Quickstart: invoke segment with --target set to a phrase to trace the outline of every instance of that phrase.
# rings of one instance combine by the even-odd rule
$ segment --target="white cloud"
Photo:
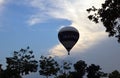
[[[32,16],[31,17],[27,22],[29,23],[30,27],[31,26],[38,23],[45,21],[43,20],[44,18],[41,20],[41,17],[43,16],[39,15],[34,15]]]
[[[86,9],[94,5],[98,7],[100,7],[101,3],[102,2],[105,0],[98,0],[100,1],[96,0],[49,0],[45,1],[41,0],[31,0],[30,2],[31,6],[38,9],[38,13],[37,13],[30,18],[29,23],[30,25],[34,25],[34,24],[46,21],[46,20],[51,18],[66,19],[71,21],[72,23],[71,25],[78,29],[80,33],[80,38],[75,46],[73,47],[72,52],[76,52],[81,51],[87,48],[88,48],[94,44],[95,44],[100,41],[100,40],[104,38],[105,32],[104,34],[104,29],[101,25],[103,24],[95,24],[88,20],[87,18],[87,14]],[[53,48],[52,48],[49,50],[52,55],[60,56],[67,55],[65,48],[60,44],[55,45]]]
[[[37,23],[42,23],[40,22],[46,21],[46,17],[47,19],[50,18],[60,18],[67,19],[71,21],[75,21],[74,22],[79,19],[80,16],[82,16],[81,14],[82,12],[86,12],[85,10],[93,5],[97,6],[95,7],[100,7],[100,3],[104,1],[105,0],[98,0],[100,1],[92,0],[63,0],[65,1],[61,0],[63,1],[59,0],[46,0],[48,1],[42,0],[25,0],[28,1],[30,5],[34,8],[38,10],[39,11],[35,13],[37,14],[32,15],[28,21],[30,22],[27,22],[31,25],[33,25]],[[39,18],[39,22],[38,20]],[[74,20],[75,19],[77,20]]]
[[[8,0],[0,0],[0,13],[4,10],[5,4],[6,4]]]
[[[4,4],[5,0],[0,0],[0,6]]]
[[[7,0],[0,0],[0,16],[1,16],[4,10],[5,5],[7,2]],[[1,18],[2,19],[1,17],[0,20],[0,31],[3,31],[2,26]]]

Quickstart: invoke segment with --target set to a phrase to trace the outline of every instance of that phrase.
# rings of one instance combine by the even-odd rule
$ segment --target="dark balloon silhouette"
[[[68,52],[68,55],[70,55],[70,51],[76,43],[78,41],[79,37],[79,33],[77,29],[73,27],[69,26],[67,27],[65,27],[61,28],[58,34],[58,38],[60,42],[61,42]]]

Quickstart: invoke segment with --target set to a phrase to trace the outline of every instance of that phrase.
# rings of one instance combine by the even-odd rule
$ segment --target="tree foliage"
[[[115,70],[109,74],[109,78],[120,78],[120,72],[116,70]]]
[[[64,61],[60,67],[60,72],[59,70],[60,75],[55,78],[71,78],[69,73],[71,68],[72,63],[65,61]]]
[[[40,69],[39,71],[40,75],[46,76],[46,78],[49,78],[47,77],[51,76],[55,78],[84,78],[82,77],[91,78],[100,78],[104,77],[113,78],[120,78],[120,72],[116,70],[108,74],[109,73],[104,73],[99,65],[92,64],[88,66],[87,65],[85,61],[81,60],[78,61],[74,64],[73,64],[74,71],[71,66],[73,65],[70,62],[65,61],[59,64],[53,57],[47,56],[49,57],[41,56],[39,62]],[[13,56],[11,57],[7,57],[6,60],[7,66],[5,70],[2,69],[2,64],[0,64],[0,78],[22,78],[22,75],[25,74],[25,75],[30,73],[31,72],[36,72],[37,70],[38,63],[37,62],[34,58],[33,51],[30,50],[28,46],[26,49],[21,49],[18,51],[14,51]],[[71,70],[72,68],[72,72]]]
[[[25,74],[29,74],[31,72],[36,72],[37,70],[37,65],[38,67],[37,62],[34,58],[33,51],[29,49],[31,48],[27,47],[26,49],[21,49],[18,51],[14,51],[13,56],[11,57],[7,57],[6,60],[7,65],[7,69],[3,71],[7,74],[10,74],[7,76],[10,76],[7,78],[11,78],[10,77],[12,78],[11,76],[16,76],[14,75],[19,76],[20,76],[21,73],[21,75]],[[17,78],[19,78],[18,76]]]
[[[60,68],[59,69],[59,64],[56,62],[58,61],[56,61],[51,57],[50,56],[48,57],[41,56],[39,61],[40,63],[40,72],[39,70],[40,75],[46,76],[46,78],[48,78],[48,77],[53,75],[57,75],[57,71],[58,72]]]
[[[85,62],[85,61],[80,60],[78,61],[74,64],[74,68],[76,71],[74,75],[73,76],[81,78],[83,78],[83,77],[85,74],[86,69],[87,65]]]
[[[86,61],[80,60],[78,61],[73,65],[75,70],[75,71],[70,72],[70,78],[83,78],[84,74],[85,76],[87,64],[84,62]]]
[[[101,70],[101,69],[99,65],[91,64],[88,68],[87,66],[87,70],[86,68],[88,75],[87,73],[87,78],[99,78],[107,76],[107,74],[99,70]]]
[[[105,2],[103,3],[101,8],[98,8],[98,9],[93,6],[92,7],[92,8],[87,9],[88,13],[94,12],[92,13],[94,14],[90,14],[88,17],[89,19],[96,23],[100,23],[98,22],[101,21],[105,27],[106,28],[106,32],[110,33],[109,34],[109,36],[113,36],[117,38],[119,43],[120,41],[120,0],[105,0]]]

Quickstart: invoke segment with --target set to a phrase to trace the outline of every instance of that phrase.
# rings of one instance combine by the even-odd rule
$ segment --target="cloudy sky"
[[[100,4],[104,2],[104,0],[46,0],[0,0],[0,63],[4,64],[5,62],[5,57],[10,56],[11,56],[13,51],[15,50],[19,50],[21,48],[26,48],[28,45],[34,52],[34,53],[38,59],[42,55],[50,55],[61,58],[63,60],[67,59],[69,60],[76,61],[80,59],[85,61],[89,64],[93,63],[99,65],[103,68],[104,71],[109,72],[116,69],[120,69],[120,62],[118,62],[120,53],[120,45],[115,38],[108,38],[107,33],[105,33],[105,29],[102,24],[103,23],[95,24],[93,23],[87,19],[88,12],[87,14],[86,9],[94,5],[94,6],[98,7],[102,6]],[[58,39],[58,33],[59,29],[64,26],[73,26],[77,29],[79,30],[80,36],[80,37],[78,41],[71,51],[71,55],[69,56],[68,57],[67,52]]]

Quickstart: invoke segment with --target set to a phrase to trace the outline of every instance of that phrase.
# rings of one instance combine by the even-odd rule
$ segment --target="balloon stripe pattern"
[[[76,43],[78,41],[79,37],[79,33],[77,29],[73,27],[69,26],[67,27],[65,27],[60,30],[58,34],[59,41],[61,42],[68,52],[68,56],[70,53],[70,51]]]

